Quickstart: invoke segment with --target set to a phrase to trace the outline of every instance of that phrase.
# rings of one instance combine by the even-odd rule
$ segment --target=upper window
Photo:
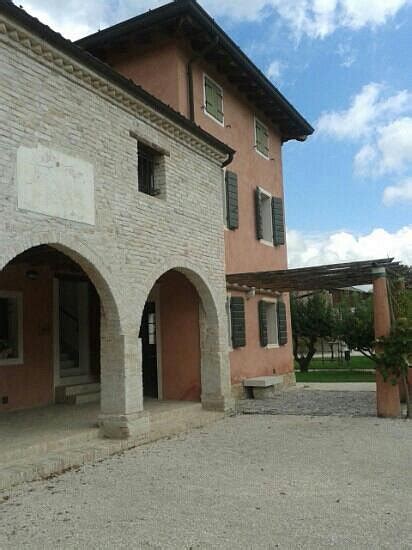
[[[222,124],[224,120],[223,107],[223,92],[221,87],[211,79],[208,76],[204,75],[204,111],[217,121]]]
[[[157,153],[148,147],[139,142],[138,145],[138,187],[139,191],[152,196],[159,194],[155,184],[155,168]]]
[[[0,292],[0,364],[15,364],[22,361],[22,299],[20,293],[6,292]]]
[[[268,159],[269,156],[269,139],[268,128],[255,117],[255,147],[258,152]]]
[[[285,229],[284,218],[283,199],[279,197],[274,197],[262,189],[257,187],[255,191],[256,219],[256,233],[257,239],[266,244],[271,244],[278,246],[285,244]]]

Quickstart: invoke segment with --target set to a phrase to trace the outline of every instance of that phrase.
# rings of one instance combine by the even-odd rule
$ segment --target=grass
[[[296,372],[296,381],[302,383],[308,382],[327,383],[332,383],[337,382],[341,383],[350,382],[375,382],[375,376],[374,372],[364,372],[353,370],[342,370],[340,371],[331,371],[323,370],[305,373]]]
[[[313,359],[310,365],[310,369],[308,373],[301,373],[297,364],[295,364],[296,382],[327,382],[331,383],[336,382],[375,382],[374,363],[366,357],[352,357],[349,362],[335,360],[333,361],[329,360]]]
[[[312,360],[309,368],[312,370],[324,369],[329,370],[372,370],[374,369],[374,364],[371,360],[363,356],[357,357],[358,356],[350,358],[352,359],[349,362],[338,360],[331,361],[330,359],[325,359],[323,363],[322,360],[317,358]]]

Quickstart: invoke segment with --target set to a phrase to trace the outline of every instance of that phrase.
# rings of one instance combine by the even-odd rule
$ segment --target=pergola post
[[[373,294],[375,339],[389,335],[391,327],[391,319],[389,302],[387,286],[386,271],[384,267],[380,267],[372,270],[373,276]],[[389,382],[385,382],[380,372],[376,370],[376,389],[377,413],[378,417],[395,418],[399,417],[401,413],[400,402],[399,388],[398,384],[393,385]],[[376,349],[377,353],[379,353],[379,349]]]

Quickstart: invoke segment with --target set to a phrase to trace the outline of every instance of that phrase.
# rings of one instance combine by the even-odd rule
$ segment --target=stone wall
[[[138,325],[147,296],[156,280],[169,269],[179,269],[192,281],[200,296],[207,321],[202,342],[202,400],[206,408],[226,408],[230,392],[226,330],[224,252],[222,221],[221,163],[226,159],[224,153],[204,144],[175,125],[121,94],[108,97],[101,77],[75,64],[73,70],[67,69],[70,61],[37,38],[17,29],[14,23],[6,20],[0,15],[0,192],[0,269],[18,254],[37,244],[51,244],[77,261],[95,284],[102,300],[102,418],[109,435],[127,435],[131,418],[141,421],[143,408],[138,340]],[[136,136],[156,145],[164,152],[165,183],[161,197],[153,197],[137,192],[137,143]],[[73,215],[62,209],[59,184],[85,178],[84,166],[91,166],[95,220],[75,214],[81,205],[73,203]],[[34,184],[56,190],[49,197],[55,216],[43,214],[36,203],[30,212],[30,199],[20,202],[17,175],[26,173],[28,159],[39,159],[38,150],[44,165]],[[56,217],[61,212],[68,219]]]

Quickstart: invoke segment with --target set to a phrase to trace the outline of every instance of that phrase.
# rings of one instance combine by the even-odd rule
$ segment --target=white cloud
[[[412,165],[412,118],[406,115],[412,112],[412,94],[407,90],[402,90],[388,95],[388,88],[379,83],[370,83],[362,87],[359,93],[352,98],[349,106],[346,110],[326,112],[322,113],[317,123],[317,128],[320,135],[329,136],[335,139],[360,142],[360,147],[354,158],[354,169],[356,174],[363,177],[381,177],[388,174],[396,174],[405,173]]]
[[[394,203],[403,203],[412,202],[412,178],[408,178],[395,185],[386,187],[384,191],[383,198],[383,203],[388,206]]]
[[[367,235],[355,235],[346,231],[341,231],[331,234],[307,235],[295,230],[288,231],[288,245],[289,267],[301,267],[361,260],[366,260],[392,257],[408,265],[412,265],[412,226],[406,226],[396,232],[392,233],[380,228],[375,229]]]
[[[386,121],[407,111],[412,110],[412,94],[405,90],[400,91],[390,96],[385,95],[385,85],[373,82],[362,87],[361,91],[357,95],[352,98],[349,108],[345,110],[326,112],[322,113],[317,123],[317,130],[319,134],[324,134],[329,135],[337,139],[358,139],[369,135],[378,130],[380,125]]]
[[[411,4],[412,0],[293,0],[256,0],[252,3],[248,0],[201,0],[200,3],[214,16],[224,16],[234,21],[255,20],[265,19],[268,13],[274,13],[284,21],[297,36],[305,34],[313,38],[322,38],[332,33],[340,27],[356,30],[366,26],[374,27],[384,24],[404,7]],[[45,13],[51,26],[69,38],[76,38],[84,31],[89,32],[133,16],[168,2],[161,0],[118,0],[114,1],[104,0],[66,0],[63,10],[61,0],[19,0],[19,4],[32,13]]]
[[[266,72],[267,75],[270,80],[277,82],[279,82],[281,74],[285,67],[285,66],[281,61],[277,60],[273,60],[270,64]]]

